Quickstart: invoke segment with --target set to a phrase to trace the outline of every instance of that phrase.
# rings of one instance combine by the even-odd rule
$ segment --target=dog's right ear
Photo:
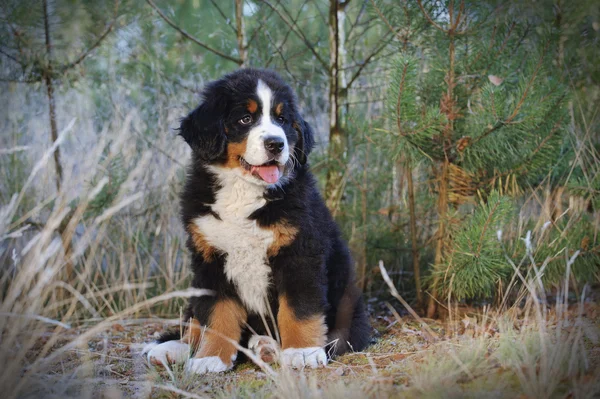
[[[222,156],[225,151],[226,145],[226,138],[224,122],[225,114],[227,110],[227,99],[223,92],[221,82],[217,81],[210,84],[203,90],[203,102],[194,110],[182,120],[180,125],[179,134],[188,144],[194,153],[198,155],[204,162],[211,162]]]

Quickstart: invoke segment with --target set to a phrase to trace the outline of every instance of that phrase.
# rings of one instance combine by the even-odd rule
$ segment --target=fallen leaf
[[[503,79],[497,76],[493,75],[488,75],[488,78],[491,83],[496,86],[498,86],[503,83]]]

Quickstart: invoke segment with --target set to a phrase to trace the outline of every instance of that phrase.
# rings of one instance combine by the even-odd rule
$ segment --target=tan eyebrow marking
[[[275,109],[275,112],[276,116],[280,116],[282,114],[283,108],[283,103],[278,103]]]
[[[249,99],[247,103],[247,109],[250,113],[254,113],[257,111],[258,107],[258,105],[256,101],[252,99]]]

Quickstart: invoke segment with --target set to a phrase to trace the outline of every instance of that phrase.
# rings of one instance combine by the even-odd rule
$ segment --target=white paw
[[[208,356],[210,357],[199,358],[195,358],[189,359],[186,364],[185,368],[188,373],[203,374],[211,372],[223,372],[228,370],[232,368],[234,364],[227,365],[217,356]]]
[[[165,366],[169,364],[183,364],[188,359],[190,350],[189,345],[178,340],[170,341],[159,344],[155,342],[145,346],[142,352],[143,354],[147,354],[148,363],[155,365],[161,365]]]
[[[254,335],[248,340],[248,348],[258,357],[265,363],[272,363],[278,360],[279,344],[272,338],[268,336]]]
[[[281,364],[287,366],[291,366],[292,368],[301,369],[305,367],[316,368],[324,366],[327,364],[327,356],[323,348],[319,347],[310,347],[306,348],[290,348],[283,350],[281,357]]]

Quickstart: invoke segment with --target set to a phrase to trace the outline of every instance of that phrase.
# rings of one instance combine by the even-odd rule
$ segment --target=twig
[[[260,0],[265,4],[273,10],[283,21],[304,43],[306,47],[310,50],[321,65],[327,70],[330,69],[328,65],[317,52],[313,45],[309,42],[305,35],[300,31],[294,29],[295,24],[290,23],[286,17],[276,8],[267,0]]]
[[[85,51],[74,61],[70,63],[65,65],[60,68],[63,72],[74,67],[82,62],[92,51],[96,49],[112,30],[116,21],[118,11],[120,4],[120,0],[115,0],[114,12],[112,21],[107,27],[104,32],[100,35],[94,44]]]
[[[402,303],[402,304],[416,320],[420,322],[421,325],[434,339],[439,340],[439,337],[429,326],[412,308],[402,297],[398,292],[390,278],[385,268],[382,259],[379,262],[379,268],[382,276],[384,280],[388,286],[392,295]],[[464,364],[456,355],[452,349],[449,352],[451,356],[459,366],[462,370],[470,379],[474,379],[473,375],[470,371]]]
[[[434,21],[424,7],[421,0],[417,0],[419,6],[423,14],[430,24],[442,32],[447,33],[447,31]]]
[[[203,42],[194,37],[178,26],[165,14],[160,10],[152,0],[146,0],[149,5],[159,14],[159,16],[173,28],[178,31],[181,35],[195,43],[201,47],[225,59],[233,62],[239,65],[243,65],[243,61],[239,58],[228,55],[216,49],[215,49]]]
[[[238,33],[238,29],[234,26],[232,25],[231,20],[231,19],[227,17],[221,9],[218,4],[215,0],[210,0],[213,5],[214,6],[225,21],[225,22],[233,31],[236,35],[236,37]]]

